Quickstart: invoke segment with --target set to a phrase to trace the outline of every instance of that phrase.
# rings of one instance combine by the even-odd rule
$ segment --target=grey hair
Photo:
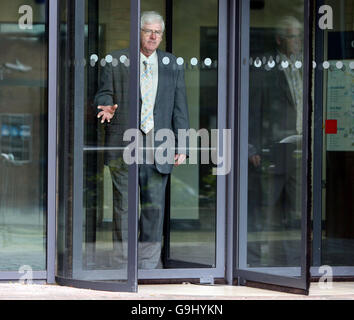
[[[149,24],[158,23],[161,25],[162,31],[163,33],[165,30],[165,23],[163,17],[158,13],[154,11],[145,11],[147,12],[143,12],[141,16],[141,28],[143,28],[145,24]]]
[[[276,29],[275,34],[278,36],[282,37],[286,36],[287,32],[287,29],[293,28],[301,30],[303,29],[303,26],[298,19],[293,16],[283,16],[278,22],[276,26]]]

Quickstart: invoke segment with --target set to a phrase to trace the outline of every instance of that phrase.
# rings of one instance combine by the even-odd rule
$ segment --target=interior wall
[[[303,21],[303,0],[294,0],[290,1],[278,0],[266,0],[264,8],[255,10],[251,10],[251,27],[264,28],[274,28],[277,19],[283,16],[289,15],[289,12],[301,21]]]
[[[32,7],[33,11],[33,23],[39,23],[45,21],[45,5],[40,3],[34,0],[13,0],[9,1],[1,1],[4,3],[1,5],[0,16],[0,22],[14,22],[18,21],[21,16],[18,11],[22,5],[28,5]]]
[[[341,0],[342,1],[334,0],[326,0],[324,4],[332,6],[333,12],[333,25],[334,29],[330,31],[338,32],[347,31],[353,31],[354,29],[354,1],[350,0],[345,1]]]

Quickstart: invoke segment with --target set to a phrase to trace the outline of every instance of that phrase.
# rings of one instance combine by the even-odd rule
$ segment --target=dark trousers
[[[168,175],[159,173],[156,169],[154,165],[149,165],[143,164],[139,166],[139,177],[140,199],[140,221],[139,225],[140,229],[139,240],[139,249],[138,253],[139,267],[143,269],[147,269],[156,268],[159,262],[161,254],[165,205],[165,197],[166,187],[168,179]]]
[[[139,164],[139,191],[140,201],[139,240],[138,256],[139,268],[146,269],[151,269],[156,268],[159,263],[161,254],[165,203],[165,195],[166,187],[169,175],[162,174],[157,171],[155,165],[143,164]],[[110,168],[113,186],[113,230],[114,260],[118,267],[127,263],[128,219],[128,168],[122,159],[111,161]]]

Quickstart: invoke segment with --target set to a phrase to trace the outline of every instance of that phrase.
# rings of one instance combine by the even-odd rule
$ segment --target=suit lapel
[[[161,97],[161,93],[163,92],[164,80],[163,82],[165,70],[166,66],[162,63],[163,56],[162,58],[162,53],[161,51],[157,49],[158,67],[158,82],[156,98],[155,103],[155,111],[159,105],[159,101]]]

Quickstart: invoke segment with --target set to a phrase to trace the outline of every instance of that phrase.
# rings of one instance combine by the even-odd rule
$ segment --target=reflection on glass
[[[32,5],[35,13],[33,29],[21,30],[18,21],[18,11],[10,10],[7,3],[2,2],[0,6],[0,41],[1,45],[0,56],[0,190],[0,271],[11,271],[18,272],[22,265],[29,266],[33,271],[46,270],[46,158],[47,154],[46,149],[47,142],[46,137],[47,105],[46,101],[47,93],[47,66],[46,62],[48,48],[46,34],[46,28],[45,13],[46,3]]]
[[[250,84],[248,170],[248,248],[247,263],[249,267],[277,267],[300,266],[301,222],[302,159],[303,95],[302,81],[303,65],[303,1],[287,1],[267,0],[264,9],[251,10],[251,58],[254,63],[250,65]],[[274,16],[279,17],[275,21]]]
[[[104,271],[115,270],[117,273],[110,273],[100,272],[100,278],[108,280],[127,280],[128,264],[128,167],[123,158],[123,149],[128,143],[123,141],[123,136],[129,125],[129,48],[130,26],[129,16],[130,4],[125,1],[100,1],[97,6],[92,2],[88,0],[89,22],[88,29],[87,52],[88,56],[97,54],[98,60],[94,67],[87,66],[87,94],[85,120],[84,184],[85,221],[83,226],[84,230],[83,245],[83,268],[87,270],[100,270]]]
[[[127,78],[129,71],[128,61],[130,29],[130,3],[126,1],[107,0],[95,1],[86,0],[85,11],[84,39],[74,39],[80,42],[85,39],[82,58],[87,62],[80,65],[84,70],[85,79],[83,88],[85,95],[84,108],[81,114],[72,105],[73,93],[70,86],[72,67],[71,61],[73,52],[70,48],[69,35],[72,27],[68,19],[71,1],[60,1],[61,31],[61,43],[60,50],[62,58],[60,62],[60,97],[59,120],[62,125],[59,128],[60,152],[59,173],[58,246],[58,268],[57,273],[60,277],[84,280],[107,280],[125,283],[128,279],[127,250],[127,239],[128,225],[127,218],[128,204],[127,197],[128,187],[127,166],[122,159],[123,149],[126,145],[122,136],[129,123],[129,82]],[[109,124],[96,116],[104,110],[103,106],[118,115]],[[113,87],[109,84],[118,73],[119,79],[125,79],[119,87],[119,99],[116,90],[113,98]],[[74,190],[72,182],[83,183],[83,190]],[[82,204],[73,196],[82,192]],[[117,218],[113,210],[120,210],[123,214]],[[82,163],[74,157],[82,153]],[[75,88],[75,93],[79,95],[82,88]],[[118,193],[121,201],[114,201]],[[83,142],[78,138],[83,132]],[[120,230],[120,236],[114,231]],[[114,106],[119,103],[119,109]]]

